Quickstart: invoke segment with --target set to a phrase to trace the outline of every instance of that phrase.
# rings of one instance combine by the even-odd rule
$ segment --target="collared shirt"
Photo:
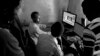
[[[63,50],[62,52],[61,47],[58,43],[57,39],[55,38],[53,38],[54,41],[57,46],[58,50],[60,54],[60,56],[63,56]]]

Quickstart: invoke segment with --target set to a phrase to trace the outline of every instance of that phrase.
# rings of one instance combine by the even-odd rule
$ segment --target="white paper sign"
[[[74,26],[75,20],[76,15],[66,12],[64,12],[63,16],[63,20],[64,22],[69,24],[73,26]]]

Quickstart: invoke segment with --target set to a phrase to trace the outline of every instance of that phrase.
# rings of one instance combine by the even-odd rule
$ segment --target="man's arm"
[[[40,29],[39,26],[35,25],[35,30],[36,28],[37,33],[42,34],[48,34],[48,32],[46,32]]]

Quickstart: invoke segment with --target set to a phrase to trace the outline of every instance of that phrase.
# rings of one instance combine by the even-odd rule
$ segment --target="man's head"
[[[2,0],[0,3],[0,23],[6,23],[11,20],[14,19],[15,11],[18,7],[20,3],[20,0]]]
[[[32,19],[34,23],[39,23],[40,18],[39,13],[40,12],[35,11],[31,13],[31,19]]]
[[[58,22],[54,23],[51,27],[51,32],[52,36],[57,37],[61,36],[62,35],[64,31],[64,27],[61,22]]]
[[[96,18],[99,17],[100,17],[100,1],[98,0],[84,0],[82,4],[84,14],[86,15],[87,19],[91,21]]]

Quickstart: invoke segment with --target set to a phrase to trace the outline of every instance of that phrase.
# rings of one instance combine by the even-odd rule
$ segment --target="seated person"
[[[44,32],[46,31],[41,30],[39,26],[41,25],[39,23],[40,19],[39,12],[36,11],[32,12],[31,17],[32,21],[29,25],[29,29],[28,30],[30,35],[35,43],[36,45],[38,41],[37,37],[39,37],[39,34],[49,34],[49,32]],[[44,27],[46,27],[45,25]]]
[[[54,23],[51,27],[51,34],[54,38],[53,39],[56,44],[59,51],[60,56],[63,56],[64,55],[62,50],[62,46],[61,35],[62,35],[64,31],[64,27],[61,22],[58,22]]]
[[[61,45],[58,43],[57,38],[58,38],[62,35],[63,31],[63,27],[61,23],[59,22],[54,23],[51,27],[51,35],[45,34],[40,34],[38,38],[38,42],[36,46],[37,50],[38,56],[63,56],[63,52],[61,48]]]
[[[18,30],[15,26],[14,24],[13,26],[11,22],[15,19],[17,18],[15,17],[16,15],[15,11],[17,10],[15,9],[19,7],[20,0],[8,0],[10,1],[6,0],[2,0],[4,1],[0,2],[0,8],[1,6],[0,13],[0,18],[1,16],[0,21],[0,56],[25,56],[25,53],[22,47],[23,45],[20,44],[22,43],[18,40],[21,40],[20,30]],[[13,32],[12,34],[12,30],[14,30],[16,32],[14,36],[14,34]],[[11,27],[14,26],[14,28]],[[3,5],[4,4],[6,5]]]
[[[83,35],[84,36],[84,42],[86,42],[86,43],[84,43],[87,46],[85,47],[86,49],[85,49],[86,51],[85,52],[86,54],[89,54],[89,55],[85,55],[85,56],[93,56],[94,49],[97,49],[95,50],[95,55],[98,55],[99,53],[98,53],[98,50],[99,48],[98,47],[100,45],[100,33],[99,32],[100,32],[100,0],[91,0],[90,2],[89,0],[84,0],[82,4],[83,11],[87,18],[90,21],[90,24],[89,24],[86,26],[88,29],[85,29],[84,32],[85,34]],[[90,43],[92,44],[90,45]],[[96,48],[94,48],[95,46]],[[92,10],[91,9],[92,9]],[[87,45],[86,44],[87,44]],[[97,47],[96,46],[97,46]],[[97,51],[97,52],[96,51]],[[90,53],[90,54],[89,54]],[[98,54],[97,53],[98,53]],[[100,55],[99,56],[100,56]]]

